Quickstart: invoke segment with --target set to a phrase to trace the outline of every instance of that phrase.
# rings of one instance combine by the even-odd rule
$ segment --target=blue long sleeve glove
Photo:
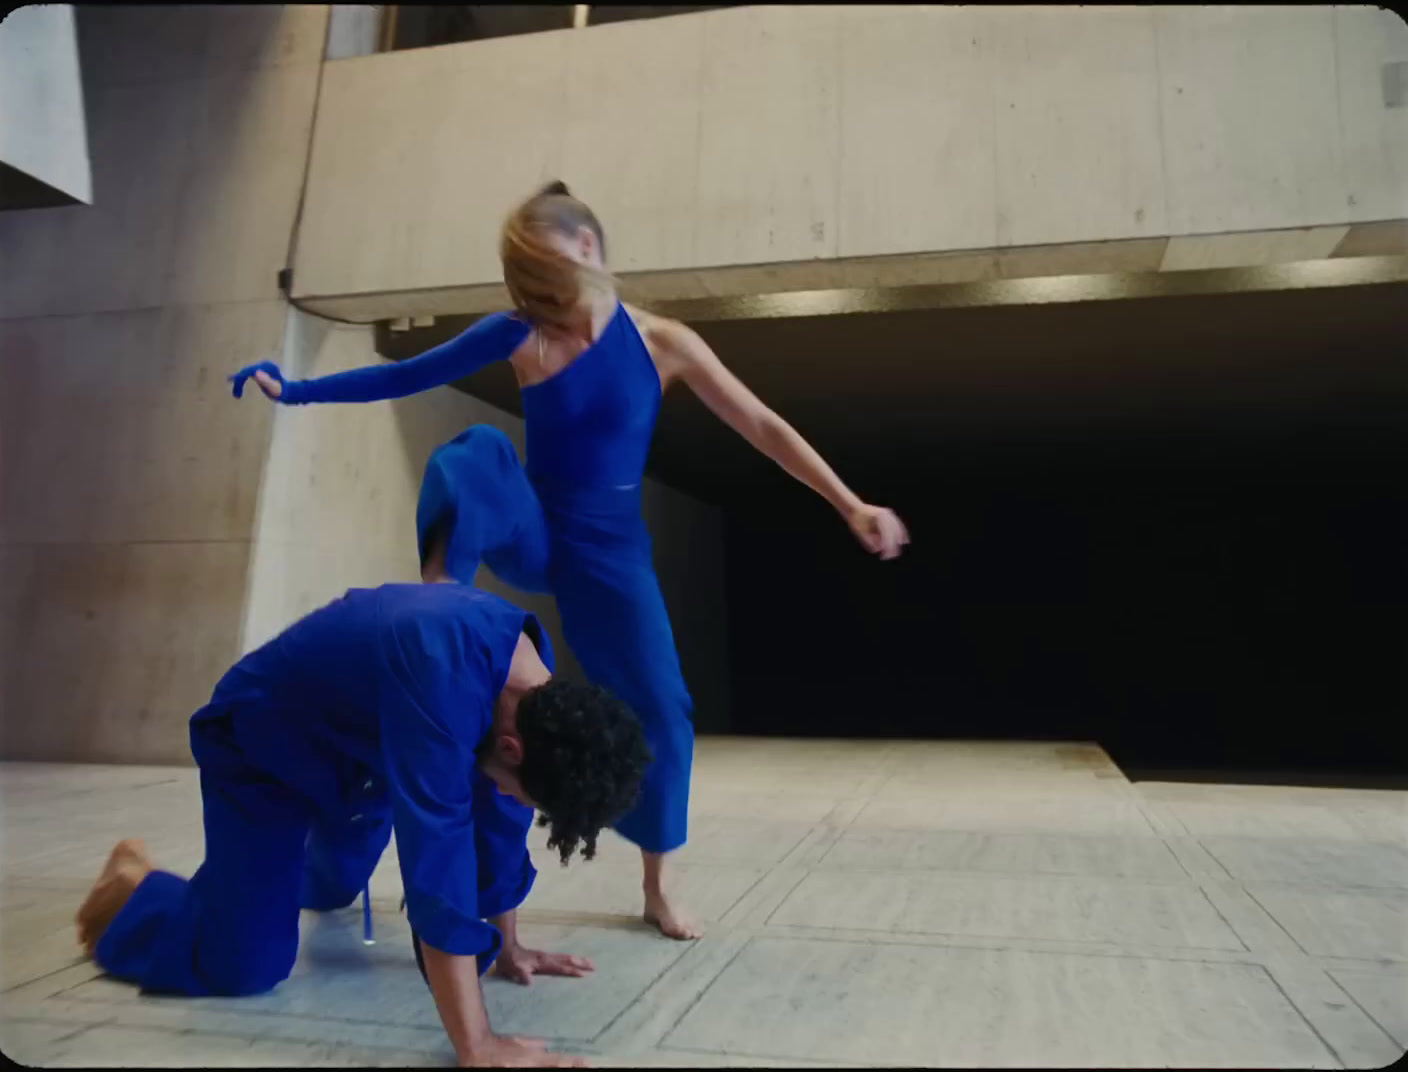
[[[498,313],[483,318],[458,336],[414,358],[349,370],[307,380],[285,380],[277,366],[267,361],[242,369],[232,376],[235,397],[241,397],[243,383],[257,371],[264,371],[279,381],[283,389],[278,401],[290,405],[314,403],[360,403],[401,398],[460,380],[492,362],[508,359],[532,330],[529,325],[506,313]]]

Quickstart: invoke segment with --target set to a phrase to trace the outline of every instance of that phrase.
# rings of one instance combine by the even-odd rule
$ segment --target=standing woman
[[[481,561],[508,585],[555,596],[567,642],[591,681],[619,695],[639,715],[654,755],[637,805],[615,829],[642,850],[644,918],[670,938],[691,939],[703,933],[665,890],[664,857],[685,844],[693,738],[692,711],[641,513],[641,483],[663,391],[683,381],[724,423],[834,506],[866,549],[889,560],[899,554],[909,535],[894,512],[861,501],[794,429],[758,399],[690,328],[623,303],[605,266],[604,232],[592,211],[558,181],[517,207],[505,224],[500,245],[504,277],[517,313],[486,316],[458,337],[415,358],[303,381],[285,381],[273,363],[251,366],[232,376],[236,398],[251,375],[267,396],[288,404],[371,401],[398,398],[462,379],[491,361],[509,360],[520,387],[526,430],[525,466],[503,433],[489,426],[474,426],[431,455],[420,494],[417,525],[424,579],[471,583]]]

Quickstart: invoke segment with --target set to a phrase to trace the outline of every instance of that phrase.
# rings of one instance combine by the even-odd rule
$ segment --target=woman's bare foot
[[[114,848],[102,872],[76,916],[79,942],[91,958],[99,941],[112,921],[126,904],[138,886],[153,869],[143,841],[134,839],[121,840]]]
[[[648,924],[657,928],[664,936],[678,940],[693,940],[702,937],[704,930],[696,921],[673,905],[663,891],[646,891],[645,898],[644,920]]]
[[[645,899],[644,920],[667,937],[678,940],[691,940],[702,937],[703,928],[674,904],[664,891],[666,887],[665,872],[668,854],[642,851],[643,876],[642,887]]]

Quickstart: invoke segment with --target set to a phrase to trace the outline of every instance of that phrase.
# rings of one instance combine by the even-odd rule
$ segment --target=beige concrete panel
[[[1408,811],[1402,803],[1388,802],[1382,808],[1369,803],[1325,801],[1273,801],[1246,803],[1189,800],[1170,803],[1169,808],[1193,837],[1308,838],[1318,840],[1352,840],[1363,839],[1408,845]]]
[[[1353,999],[1346,1000],[1345,990],[1328,971],[1306,959],[1277,957],[1267,965],[1268,973],[1300,1012],[1325,1045],[1334,1051],[1345,1069],[1385,1068],[1403,1057],[1404,1048]]]
[[[792,1058],[825,1057],[855,1062],[934,1067],[1241,1067],[1245,1064],[1330,1068],[1334,1059],[1260,966],[897,945],[872,946],[854,942],[760,939],[752,941],[664,1040],[664,1046]]]
[[[1150,8],[1156,23],[1168,205],[1168,234],[1181,235],[1296,227],[1344,221],[1347,210],[1337,113],[1332,8],[1325,6],[1192,6]]]
[[[840,758],[833,761],[799,761],[793,764],[783,760],[761,764],[719,763],[714,779],[716,787],[748,796],[766,796],[782,792],[807,793],[807,786],[825,785],[830,794],[848,794],[860,792],[874,780],[875,772],[859,764],[848,764]],[[707,770],[715,765],[701,755],[696,765],[696,771]]]
[[[410,952],[410,929],[406,916],[394,911],[378,913],[376,946],[361,947],[359,913],[306,914],[301,921],[299,958],[290,977],[273,992],[246,997],[238,1003],[207,999],[168,1003],[179,1007],[171,1029],[213,1027],[215,1017],[225,1010],[233,1033],[248,1038],[269,1036],[268,1022],[283,1020],[286,1027],[302,1022],[302,1031],[329,1045],[390,1047],[406,1036],[419,1047],[441,1051],[452,1062],[453,1054]],[[584,1042],[599,1034],[690,948],[688,944],[663,941],[647,932],[529,923],[522,926],[523,939],[533,947],[574,952],[602,966],[596,974],[570,984],[541,978],[527,989],[490,977],[484,981],[484,1000],[491,1021],[499,1032]],[[149,1002],[133,987],[101,977],[73,989],[76,1000],[101,1006],[128,1024]],[[415,1067],[435,1064],[421,1057]]]
[[[0,325],[0,368],[7,369],[7,397],[3,403],[10,465],[0,495],[0,540],[45,543],[249,539],[272,414],[242,407],[230,398],[225,375],[276,348],[282,317],[280,302],[13,321]]]
[[[82,5],[77,9],[80,46],[85,86],[98,87],[180,81],[243,70],[300,64],[316,64],[321,60],[327,21],[327,5],[309,4],[267,5],[189,5],[159,6]]]
[[[1408,101],[1391,108],[1385,98],[1385,64],[1408,62],[1408,26],[1403,16],[1387,7],[1336,6],[1333,11],[1340,132],[1344,157],[1347,219],[1354,221],[1400,219],[1408,215]]]
[[[217,681],[236,660],[250,545],[243,541],[214,543],[147,543],[124,546],[117,598],[108,610],[116,629],[108,638],[102,677],[102,692],[90,732],[77,734],[70,748],[79,743],[95,759],[105,762],[185,763],[191,758],[187,723],[191,714],[207,701]]]
[[[705,19],[698,15],[631,21],[596,27],[569,36],[567,44],[567,119],[562,156],[561,178],[595,211],[605,227],[610,265],[617,272],[668,269],[693,265]]]
[[[997,257],[998,274],[1003,278],[1012,279],[1059,275],[1075,275],[1144,272],[1158,271],[1168,239],[1157,238],[1042,246],[998,251]]]
[[[275,414],[276,427],[260,510],[259,539],[279,542],[318,544],[357,540],[383,548],[396,544],[398,535],[414,547],[413,524],[415,497],[421,473],[402,451],[396,412],[390,404],[278,408]],[[262,397],[244,400],[243,407],[271,408]],[[381,359],[367,354],[346,367],[379,363]],[[338,328],[331,333],[334,337],[344,333]]]
[[[840,18],[835,7],[745,6],[706,13],[702,110],[700,124],[700,169],[694,260],[703,267],[834,257],[837,253],[837,210],[840,133],[839,108]]]
[[[839,264],[843,280],[842,287],[880,287],[946,284],[976,282],[997,278],[999,271],[999,256],[990,252],[960,252],[953,253],[870,258],[844,261]]]
[[[321,1067],[411,1067],[428,1063],[432,1056],[420,1051],[380,1048],[373,1041],[362,1048],[281,1039],[264,1031],[256,1037],[243,1037],[223,1026],[212,1032],[123,1025],[113,1025],[95,1033],[84,1023],[28,1019],[16,1014],[0,1023],[7,1053],[12,1053],[22,1064],[63,1068],[102,1067],[119,1050],[132,1066],[159,1068],[277,1067],[282,1068]]]
[[[1247,785],[1151,781],[1139,783],[1139,793],[1150,799],[1174,804],[1189,803],[1239,806],[1244,813],[1273,812],[1282,805],[1315,806],[1334,809],[1366,809],[1398,815],[1408,823],[1408,798],[1401,792],[1381,789],[1272,785]]]
[[[845,285],[845,271],[835,260],[825,259],[782,264],[733,267],[718,267],[694,273],[706,297],[719,297],[798,290],[821,290],[838,288]]]
[[[282,5],[215,5],[209,10],[210,31],[205,74],[294,65],[319,64],[323,59],[330,4],[286,4]]]
[[[644,304],[654,301],[665,301],[708,297],[709,293],[700,278],[700,273],[684,270],[631,274],[620,280],[621,293],[625,301]]]
[[[1328,973],[1353,999],[1397,1044],[1401,1052],[1408,1047],[1408,976],[1402,973],[1390,974],[1338,970]]]
[[[1408,961],[1408,896],[1401,892],[1345,893],[1289,886],[1248,885],[1248,892],[1294,939],[1303,950],[1313,956],[1384,961]]]
[[[296,294],[301,305],[310,311],[368,325],[380,320],[396,320],[403,317],[482,314],[506,309],[511,306],[506,288],[501,283],[461,287],[434,288],[408,292],[388,291],[361,295],[326,297],[310,297]]]
[[[973,794],[945,800],[936,795],[923,797],[913,794],[869,802],[853,822],[860,829],[1006,831],[1026,831],[1063,834],[1086,834],[1136,836],[1154,836],[1154,831],[1135,802],[1104,797],[1072,798],[1065,791],[1052,791],[1042,795],[1012,796]]]
[[[242,543],[161,543],[151,544],[47,546],[24,549],[21,569],[22,587],[4,598],[26,624],[23,655],[9,667],[4,698],[3,750],[7,757],[99,762],[189,762],[188,720],[236,656],[249,545]]]
[[[248,650],[276,634],[302,615],[341,595],[350,587],[419,579],[414,530],[414,511],[420,480],[430,451],[467,425],[473,402],[452,391],[434,391],[392,403],[338,406],[275,407],[256,394],[240,404],[272,415],[273,431],[260,497],[243,644]],[[290,310],[281,359],[287,376],[309,378],[380,363],[369,329],[334,326]]]
[[[870,868],[1046,874],[1181,881],[1188,876],[1162,840],[1152,838],[1090,837],[1015,834],[1001,835],[961,832],[848,831],[827,851],[819,866],[829,869]]]
[[[501,38],[345,60],[326,66],[294,273],[299,293],[335,295],[383,290],[493,283],[501,279],[497,239],[506,214],[545,181],[560,176],[566,110],[567,31]],[[368,131],[377,132],[374,151],[368,141]]]
[[[546,912],[639,919],[643,908],[639,859],[639,851],[609,861],[605,858],[588,862],[576,860],[565,869],[549,860],[546,867],[541,866],[532,896],[531,909],[534,914]],[[675,889],[692,914],[702,921],[716,923],[764,876],[765,869],[714,864],[699,866],[680,864],[672,870]]]
[[[13,735],[20,723],[29,717],[23,705],[24,693],[29,687],[28,672],[25,668],[34,612],[41,580],[38,574],[40,550],[32,545],[17,546],[0,543],[0,756],[9,756],[14,746]],[[9,795],[13,782],[8,777],[0,786]],[[0,814],[10,805],[2,804]],[[7,859],[11,855],[6,847]]]
[[[1348,234],[1348,225],[1331,226],[1264,232],[1248,232],[1214,235],[1176,236],[1169,239],[1160,270],[1175,271],[1260,266],[1328,258]]]
[[[93,174],[93,205],[0,214],[0,319],[157,306],[161,304],[179,236],[175,211],[189,168],[185,149],[196,112],[191,83],[104,88],[88,95],[88,125]]]
[[[135,379],[114,395],[130,400],[121,409],[139,431],[125,476],[109,487],[109,495],[89,532],[95,540],[249,539],[252,533],[260,481],[266,463],[273,414],[232,399],[227,374],[273,353],[283,316],[282,303],[274,302],[190,307],[166,311],[160,348],[154,355],[133,354],[133,364],[152,367],[150,388]]]
[[[72,892],[67,896],[51,887],[30,885],[16,882],[8,876],[0,888],[0,916],[3,920],[3,955],[0,959],[0,989],[17,986],[55,970],[55,965],[67,965],[81,962],[87,956],[77,943],[73,917],[82,893]],[[96,855],[90,859],[90,869],[95,872],[101,866],[102,856]],[[10,1033],[6,1029],[4,1042],[9,1053]]]
[[[1167,233],[1159,127],[1153,15],[1151,8],[1003,8],[989,9],[996,88],[997,246],[1012,246],[1153,236]]]
[[[198,772],[189,756],[185,766],[123,766],[123,779],[115,776],[120,768],[83,764],[97,775],[91,778],[76,777],[76,765],[38,764],[32,766],[45,775],[43,787],[27,784],[17,792],[6,784],[5,807],[25,816],[25,822],[8,823],[4,833],[6,881],[73,889],[76,903],[87,890],[114,843],[125,836],[143,836],[155,860],[177,873],[189,874],[201,863],[204,848]],[[4,773],[20,775],[32,765],[13,765]],[[0,928],[0,942],[8,953],[8,933]]]
[[[775,821],[770,813],[764,812],[752,818],[702,817],[692,818],[689,825],[689,843],[680,850],[677,857],[680,862],[690,864],[715,864],[769,867],[778,863],[799,845],[812,828],[808,822]]]
[[[144,420],[150,415],[129,405],[144,374],[156,380],[145,356],[162,352],[163,317],[156,311],[88,317],[58,317],[6,322],[0,333],[0,367],[5,370],[6,386],[2,401],[6,441],[7,475],[0,493],[0,538],[7,542],[58,543],[84,542],[105,523],[111,503],[137,475],[132,465]],[[118,364],[125,360],[137,360],[137,366]]]
[[[1090,771],[1027,769],[1018,785],[1003,784],[1011,765],[1004,771],[997,763],[987,764],[975,760],[968,763],[934,763],[895,774],[874,792],[874,799],[881,802],[915,800],[942,804],[952,800],[955,790],[996,801],[1013,802],[1059,798],[1071,802],[1123,801],[1131,799],[1127,783],[1122,779],[1098,777]]]
[[[190,163],[179,202],[167,207],[176,216],[178,239],[173,254],[165,302],[183,304],[220,301],[277,300],[277,272],[286,265],[309,145],[318,76],[316,63],[247,72],[209,79],[191,87],[195,110],[186,148]]]
[[[851,13],[844,23],[840,80],[842,138],[838,254],[845,257],[925,251],[985,248],[997,245],[993,66],[989,60],[988,20],[981,8],[917,5],[913,7],[874,7]]]
[[[1319,841],[1285,838],[1202,838],[1201,844],[1235,880],[1246,882],[1262,882],[1343,887],[1374,887],[1408,889],[1408,851],[1402,844],[1331,840]]]
[[[1244,947],[1199,889],[1189,884],[1159,884],[1066,877],[963,876],[902,871],[813,871],[768,920],[770,925],[818,928],[871,930],[1011,939],[1031,939],[1130,944],[1189,949],[1240,950]]]
[[[1408,255],[1408,220],[1391,220],[1353,225],[1334,252],[1335,257],[1357,257],[1402,256]]]
[[[739,791],[729,786],[717,787],[695,776],[689,803],[691,824],[718,818],[739,820],[764,815],[775,821],[811,824],[822,822],[836,807],[835,797],[813,787],[813,792],[800,794],[795,791],[776,793]],[[710,738],[699,738],[696,743],[696,773],[698,756]]]
[[[359,583],[348,564],[353,548],[350,542],[317,542],[287,543],[264,539],[255,545],[252,553],[240,647],[242,652],[250,651],[272,639],[300,618],[337,598]],[[406,577],[395,578],[386,573],[375,578],[374,585]]]

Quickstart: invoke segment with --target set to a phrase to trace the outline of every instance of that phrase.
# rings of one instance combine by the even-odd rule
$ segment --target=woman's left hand
[[[905,525],[892,510],[863,503],[847,517],[847,522],[856,537],[866,549],[886,560],[899,556],[902,548],[911,541]]]

